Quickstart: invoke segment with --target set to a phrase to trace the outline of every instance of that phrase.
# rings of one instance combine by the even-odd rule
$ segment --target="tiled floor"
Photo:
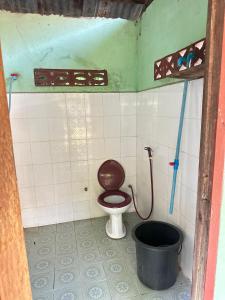
[[[138,220],[134,214],[128,214],[123,216],[128,232],[126,238],[119,240],[113,240],[107,237],[105,233],[105,228],[106,218],[100,218],[66,223],[26,229],[25,233],[31,279],[33,296],[33,300],[87,300],[129,299],[148,300],[152,299],[159,300],[186,300],[190,299],[190,282],[180,273],[176,284],[168,290],[162,291],[153,291],[141,284],[136,275],[136,268],[135,245],[131,237],[131,228]]]

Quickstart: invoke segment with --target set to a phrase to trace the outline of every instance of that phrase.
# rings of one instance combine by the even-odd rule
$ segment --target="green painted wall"
[[[219,242],[218,249],[217,266],[215,288],[214,300],[221,300],[225,299],[225,280],[224,282],[225,274],[225,258],[224,260],[225,254],[225,174],[224,174],[223,195],[222,201],[222,205],[220,218],[220,225]]]
[[[146,11],[143,15],[139,25],[138,50],[138,89],[139,91],[175,82],[171,79],[154,81],[153,76],[154,62],[158,59],[178,50],[195,41],[206,36],[207,5],[208,1],[206,0],[155,0]]]
[[[6,77],[12,72],[19,72],[21,76],[18,81],[14,83],[14,92],[78,92],[139,91],[176,82],[171,79],[153,81],[153,69],[154,61],[195,41],[205,36],[207,13],[207,0],[155,0],[146,11],[139,23],[118,19],[106,19],[82,18],[78,19],[55,16],[43,16],[27,14],[12,14],[5,12],[0,12],[0,38],[2,42],[4,64]],[[109,87],[75,87],[52,87],[38,88],[33,85],[33,69],[38,67],[49,68],[102,68],[108,70],[109,78]]]
[[[78,19],[55,16],[45,16],[26,14],[13,14],[5,12],[0,12],[0,37],[2,45],[5,74],[6,78],[13,72],[18,72],[22,76],[14,83],[13,92],[49,92],[114,91],[136,91],[136,53],[137,47],[136,42],[136,25],[134,22],[118,19],[106,19],[82,18]],[[64,68],[107,69],[109,76],[109,87],[94,87],[90,88],[74,87],[35,87],[33,77],[33,68]]]

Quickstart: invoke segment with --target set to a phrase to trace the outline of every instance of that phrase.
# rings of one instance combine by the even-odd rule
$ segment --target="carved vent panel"
[[[35,86],[92,86],[108,86],[108,76],[106,70],[88,70],[56,69],[34,69],[34,76]]]
[[[185,71],[189,70],[195,72],[195,69],[199,69],[201,65],[204,65],[205,59],[206,39],[202,39],[186,47],[163,58],[156,61],[154,65],[154,80],[157,80],[162,79],[168,77],[179,77],[179,72],[181,75],[181,73],[185,74]],[[194,57],[191,63],[189,67],[186,59],[189,53],[194,53]],[[178,65],[178,61],[181,57],[183,62],[179,67]],[[190,71],[189,73],[189,74],[191,78]]]

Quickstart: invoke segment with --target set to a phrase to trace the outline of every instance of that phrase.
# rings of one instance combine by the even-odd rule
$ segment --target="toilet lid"
[[[123,168],[117,161],[113,160],[106,160],[100,167],[98,171],[98,179],[99,183],[106,191],[113,190],[119,190],[119,188],[123,185],[125,178],[125,173]]]

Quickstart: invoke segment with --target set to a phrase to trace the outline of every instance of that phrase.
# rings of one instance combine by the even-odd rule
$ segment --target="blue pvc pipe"
[[[174,205],[174,201],[176,189],[176,184],[177,174],[179,166],[179,158],[181,142],[184,119],[184,116],[186,104],[187,94],[188,89],[188,85],[189,81],[185,79],[183,93],[181,110],[180,117],[178,133],[177,139],[177,143],[175,156],[173,170],[174,168],[172,185],[170,201],[169,213],[171,214],[173,213]]]
[[[9,89],[9,93],[8,106],[9,114],[11,110],[11,102],[12,88],[13,80],[14,80],[12,76],[10,78]]]
[[[11,102],[12,91],[13,81],[17,80],[17,75],[15,74],[11,74],[10,78],[9,87],[9,93],[8,106],[9,114],[11,110],[11,104],[12,100]]]

